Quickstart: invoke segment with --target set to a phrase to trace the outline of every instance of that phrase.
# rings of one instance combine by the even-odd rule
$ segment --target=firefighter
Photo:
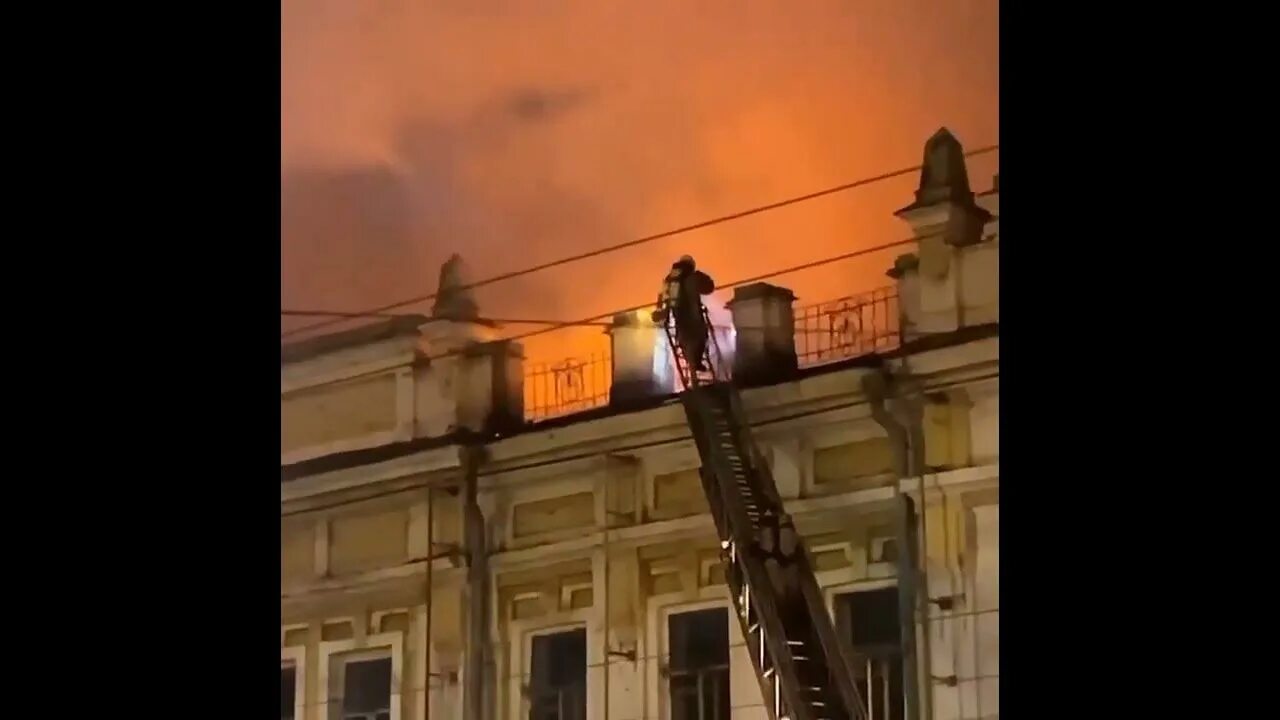
[[[677,341],[684,353],[691,370],[707,371],[706,349],[709,329],[704,319],[701,297],[714,291],[714,282],[706,273],[697,270],[693,257],[686,255],[674,262],[664,281],[663,289],[658,298],[657,308],[652,314],[653,322],[664,326],[669,316],[674,318]]]

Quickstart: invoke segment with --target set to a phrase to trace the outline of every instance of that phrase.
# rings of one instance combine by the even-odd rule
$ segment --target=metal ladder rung
[[[782,590],[759,545],[768,541],[758,533],[786,515],[774,493],[770,469],[754,446],[731,385],[722,384],[705,385],[706,373],[696,372],[673,339],[677,358],[687,361],[680,367],[687,391],[685,409],[699,446],[709,504],[722,510],[715,518],[720,533],[727,580],[734,589],[733,599],[742,628],[746,631],[747,647],[771,716],[778,720],[849,720],[866,715],[862,707],[845,707],[859,691],[849,689],[841,676],[826,676],[842,665],[827,656],[828,629],[804,618],[809,600],[793,596],[789,590]],[[734,538],[740,538],[752,547],[742,548]],[[710,383],[721,383],[712,373]],[[799,580],[814,583],[812,576]],[[802,571],[813,572],[803,564]]]

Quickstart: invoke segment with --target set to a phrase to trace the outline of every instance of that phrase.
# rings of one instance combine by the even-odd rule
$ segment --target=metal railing
[[[664,673],[668,680],[670,710],[669,714],[670,720],[730,720],[731,700],[729,689],[729,665],[724,664],[693,669],[681,670],[666,669]]]
[[[798,361],[802,368],[893,349],[901,342],[897,287],[884,287],[862,294],[795,308],[795,344]]]
[[[534,422],[552,417],[580,412],[608,404],[612,375],[611,356],[607,352],[576,358],[570,358],[553,363],[540,363],[529,366],[526,370],[524,379],[525,418]]]
[[[557,687],[526,688],[525,693],[529,708],[528,715],[529,720],[586,720],[586,686],[577,684]]]
[[[855,681],[863,701],[867,720],[904,720],[905,708],[901,649],[894,645],[873,648],[859,648],[854,654]]]
[[[810,367],[877,352],[892,350],[900,344],[900,327],[897,288],[892,286],[875,289],[869,292],[820,303],[796,307],[794,311],[794,336],[798,362],[801,367]],[[609,352],[600,352],[583,357],[569,358],[553,363],[528,364],[524,378],[525,418],[533,422],[608,405],[612,378],[612,364]],[[724,343],[718,331],[717,342]]]

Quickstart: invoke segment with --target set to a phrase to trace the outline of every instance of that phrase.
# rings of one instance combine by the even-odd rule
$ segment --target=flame
[[[720,366],[722,372],[717,374],[726,374],[732,365],[736,347],[736,329],[733,322],[732,314],[726,303],[713,296],[708,296],[704,303],[711,321],[715,344],[719,351],[720,357],[714,359]]]
[[[710,348],[716,368],[718,377],[726,377],[732,366],[736,345],[736,329],[733,324],[732,314],[725,303],[714,295],[705,297],[704,302],[711,322],[714,345]],[[660,391],[671,393],[681,390],[675,367],[675,362],[665,328],[660,327],[654,334],[653,359],[653,376],[656,384]]]
[[[998,6],[996,2],[699,3],[697,13],[680,0],[631,3],[572,0],[545,12],[542,3],[502,3],[504,10],[479,15],[457,3],[387,0],[374,3],[284,0],[281,5],[281,302],[284,308],[362,310],[429,292],[436,268],[452,251],[464,254],[478,280],[919,163],[928,136],[944,123],[970,148],[998,139]],[[673,237],[481,289],[476,298],[487,317],[579,318],[649,301],[672,260],[688,252],[720,283],[903,238],[910,230],[892,213],[912,201],[918,177],[912,174],[830,197]],[[809,301],[834,299],[882,285],[897,250],[775,279]],[[608,347],[597,327],[563,329],[523,341],[530,364],[598,354]],[[995,156],[968,162],[970,183],[985,190]]]
[[[677,383],[673,356],[665,329],[660,327],[654,334],[653,357],[653,377],[658,388],[663,392],[675,392]]]

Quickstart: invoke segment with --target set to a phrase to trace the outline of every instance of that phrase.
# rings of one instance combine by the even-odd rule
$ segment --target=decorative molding
[[[505,528],[500,540],[507,546],[536,544],[540,542],[589,534],[599,527],[596,523],[598,506],[594,478],[588,477],[567,478],[560,482],[514,491],[502,500],[505,505],[502,524]],[[525,516],[531,519],[548,511],[555,512],[566,508],[571,497],[575,502],[582,495],[590,495],[590,515],[584,522],[522,533],[517,532],[517,515],[522,512],[534,514]]]
[[[456,482],[456,472],[459,467],[458,453],[459,445],[449,445],[382,462],[313,475],[282,483],[281,492],[281,503],[287,503],[356,488],[372,487],[388,482],[418,475],[429,475],[450,471],[447,475],[430,484],[446,485],[450,482]]]
[[[315,524],[314,539],[314,575],[318,578],[327,578],[329,574],[330,526],[330,519],[326,517],[320,517]]]
[[[310,623],[296,623],[284,624],[282,623],[280,631],[280,643],[282,650],[287,647],[286,645],[286,641],[288,633],[297,630],[310,630]]]
[[[407,607],[401,607],[375,611],[370,616],[368,630],[373,633],[381,633],[381,621],[388,616],[403,614],[412,619],[414,612],[414,608]]]
[[[588,557],[593,550],[604,546],[606,533],[598,531],[592,534],[546,545],[496,553],[490,559],[491,574],[496,578],[498,573],[569,559]],[[610,550],[634,548],[654,542],[692,538],[713,534],[715,530],[710,515],[703,514],[606,531]],[[792,500],[787,503],[788,512],[801,524],[810,519],[835,513],[875,508],[893,501],[895,490],[891,486],[822,497]],[[288,593],[282,593],[282,599],[301,601],[314,594],[339,593],[366,586],[424,576],[426,561],[416,561],[388,568],[292,587]],[[941,490],[998,487],[999,463],[925,475],[926,494],[931,501],[941,496]],[[433,565],[433,585],[438,589],[458,581],[466,570],[453,567],[447,559],[437,559]],[[899,491],[919,499],[917,477],[899,481]]]
[[[640,412],[606,418],[554,430],[523,434],[496,441],[490,445],[491,457],[481,481],[482,490],[504,486],[512,482],[527,483],[530,475],[521,468],[530,461],[561,465],[547,474],[563,473],[569,464],[588,471],[618,443],[641,444],[648,442],[687,441],[689,431],[678,405],[670,404]],[[744,405],[755,426],[783,421],[793,428],[809,427],[813,422],[792,424],[784,419],[799,412],[830,413],[833,423],[837,414],[846,415],[860,407],[847,404],[862,402],[861,392],[850,392],[850,380],[868,372],[864,369],[852,368],[780,385],[744,390]],[[285,483],[282,488],[282,503],[344,489],[367,486],[415,474],[431,473],[457,467],[457,447],[451,445],[378,463],[315,475]],[[944,385],[982,379],[994,367],[998,368],[998,338],[988,338],[961,345],[916,353],[910,359],[914,373],[925,375],[926,391]],[[766,426],[759,429],[761,439],[778,432]],[[502,481],[497,477],[522,472],[518,480]],[[897,368],[903,361],[895,359],[890,364]],[[865,415],[865,409],[855,413],[858,417]]]
[[[307,390],[389,372],[403,366],[410,366],[416,360],[416,353],[413,347],[406,349],[383,346],[384,353],[364,353],[375,357],[361,360],[356,357],[350,357],[357,362],[324,370],[313,374],[303,368],[310,362],[306,361],[285,365],[281,373],[281,397]],[[326,357],[336,360],[338,352]],[[310,363],[321,364],[311,359]],[[368,347],[378,348],[376,344]],[[350,348],[349,352],[358,348]]]
[[[595,588],[594,577],[595,573],[593,567],[592,579],[585,582],[562,582],[559,592],[559,609],[564,610],[572,609],[572,597],[574,593],[583,590],[593,590],[593,600],[592,607],[596,605],[594,594]]]
[[[301,448],[281,453],[280,460],[282,466],[295,464],[319,457],[388,445],[403,440],[397,427],[392,429]]]

